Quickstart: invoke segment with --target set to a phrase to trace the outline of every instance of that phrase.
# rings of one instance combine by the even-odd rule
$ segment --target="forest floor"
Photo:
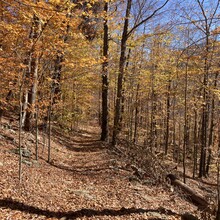
[[[132,180],[132,170],[128,169],[126,160],[117,156],[107,149],[106,145],[99,141],[97,129],[87,129],[87,131],[73,132],[70,134],[65,134],[57,131],[53,133],[51,147],[51,164],[47,163],[47,149],[44,145],[44,138],[42,133],[39,134],[39,158],[37,162],[35,159],[35,136],[30,133],[22,133],[22,142],[24,147],[33,154],[29,157],[24,157],[22,167],[22,182],[19,184],[18,173],[18,162],[19,158],[15,150],[18,146],[18,129],[15,125],[9,126],[8,119],[3,118],[0,129],[0,220],[39,219],[58,219],[62,220],[73,219],[138,219],[181,219],[181,214],[187,211],[195,215],[199,213],[196,206],[185,200],[184,197],[166,187],[149,183],[144,185],[138,181]]]

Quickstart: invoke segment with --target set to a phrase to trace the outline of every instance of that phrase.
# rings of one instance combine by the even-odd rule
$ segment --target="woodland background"
[[[51,163],[51,136],[53,129],[58,128],[64,133],[85,129],[89,126],[100,127],[100,140],[106,142],[111,150],[130,154],[137,165],[150,169],[149,157],[153,160],[157,160],[166,166],[167,161],[172,162],[167,169],[166,173],[173,172],[174,168],[181,170],[180,175],[185,183],[187,175],[193,178],[204,178],[217,184],[219,179],[220,117],[219,53],[220,13],[218,0],[200,0],[188,1],[160,0],[156,1],[128,0],[107,0],[103,1],[95,0],[82,1],[78,0],[50,0],[46,1],[14,0],[0,0],[0,89],[0,118],[9,117],[8,125],[17,124],[19,139],[17,148],[20,155],[19,172],[21,180],[22,157],[25,150],[22,142],[25,132],[31,132],[36,135],[36,145],[35,156],[38,160],[38,145],[37,137],[40,130],[48,134],[48,156],[47,161]],[[158,174],[155,179],[163,179],[163,175],[152,165]],[[217,205],[219,198],[218,187],[216,187],[217,192],[214,199]],[[220,219],[219,212],[216,219]]]

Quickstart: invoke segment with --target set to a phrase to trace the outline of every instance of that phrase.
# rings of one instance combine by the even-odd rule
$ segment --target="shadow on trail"
[[[64,146],[68,149],[72,151],[79,152],[95,152],[100,151],[105,149],[104,145],[103,147],[103,142],[97,139],[96,139],[89,137],[83,137],[82,135],[78,134],[75,136],[80,136],[80,140],[78,140],[73,134],[73,137],[68,136],[57,131],[53,132],[56,134],[56,139],[60,144]]]
[[[64,143],[66,143],[65,147],[69,150],[76,152],[80,152],[84,153],[89,152],[96,152],[101,151],[106,149],[107,148],[103,146],[102,142],[98,140],[93,140],[89,141],[85,140],[87,141],[79,141],[81,142],[72,141],[71,143],[67,141]]]
[[[82,175],[88,175],[88,172],[93,174],[92,175],[94,176],[94,172],[105,171],[111,169],[109,168],[107,163],[103,164],[101,165],[103,166],[98,165],[100,166],[95,165],[91,166],[79,166],[75,167],[77,166],[72,167],[60,164],[56,164],[53,162],[51,162],[50,165],[62,170],[68,171],[74,173],[80,173]],[[98,173],[97,174],[98,176]]]
[[[135,208],[126,208],[122,207],[122,208],[118,210],[112,209],[105,209],[101,210],[89,209],[84,208],[76,211],[62,212],[57,212],[48,210],[44,210],[37,207],[32,206],[19,202],[20,201],[15,201],[11,199],[1,199],[0,202],[0,207],[8,208],[12,210],[14,210],[21,211],[26,213],[33,214],[42,215],[48,218],[60,218],[64,217],[69,220],[74,219],[81,217],[103,216],[120,216],[134,214],[138,214],[152,212],[157,212],[161,214],[164,214],[174,216],[178,214],[176,213],[171,211],[163,208],[153,210],[149,209]],[[155,219],[159,219],[161,218],[157,218]]]
[[[103,158],[103,154],[104,156],[106,151],[107,147],[104,143],[97,138],[97,134],[92,135],[89,137],[82,137],[83,134],[73,133],[65,134],[55,130],[54,132],[55,141],[57,142],[68,150],[70,155],[72,155],[71,159],[67,157],[64,161],[58,160],[52,160],[50,164],[55,167],[62,170],[68,171],[74,173],[79,173],[83,175],[90,175],[91,173],[95,174],[95,172],[105,171],[109,169],[109,161]]]
[[[97,152],[105,149],[107,148],[103,147],[102,143],[99,141],[94,141],[89,143],[87,142],[82,142],[77,144],[77,146],[74,146],[74,144],[67,146],[66,147],[70,150],[77,152]]]

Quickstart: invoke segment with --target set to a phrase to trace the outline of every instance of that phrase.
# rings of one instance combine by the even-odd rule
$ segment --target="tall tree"
[[[33,16],[33,20],[30,34],[31,46],[30,52],[29,52],[27,60],[27,68],[26,77],[29,85],[30,84],[31,85],[29,89],[27,87],[27,90],[25,96],[25,104],[24,102],[25,108],[25,112],[23,120],[24,122],[24,129],[28,131],[30,131],[32,127],[32,125],[34,114],[34,106],[36,101],[37,89],[38,80],[39,56],[36,52],[35,46],[37,41],[40,36],[42,31],[42,27],[40,19],[35,13]]]
[[[128,31],[130,14],[131,10],[132,0],[128,0],[127,3],[126,13],[125,18],[122,36],[121,43],[120,59],[119,64],[119,70],[117,88],[117,94],[115,110],[114,119],[114,123],[112,141],[112,145],[115,146],[116,144],[116,140],[118,135],[119,129],[119,123],[121,115],[121,106],[122,92],[124,73],[124,68],[126,60],[126,45],[128,37]]]
[[[108,11],[108,2],[106,1],[104,5],[104,9],[105,15],[103,27],[104,28],[103,39],[103,55],[102,74],[102,117],[101,126],[102,130],[101,135],[101,140],[104,141],[108,138],[108,83],[108,46],[108,37],[108,19],[107,15]]]
[[[133,27],[129,30],[129,21],[131,13],[132,4],[132,0],[128,0],[127,3],[126,11],[125,16],[123,29],[121,41],[120,54],[119,69],[117,85],[117,93],[115,109],[114,118],[113,132],[112,141],[112,145],[115,146],[119,132],[120,127],[121,109],[121,104],[123,87],[124,71],[126,61],[126,57],[127,41],[134,31],[138,28],[143,24],[155,16],[159,10],[160,11],[169,1],[170,0],[166,0],[162,5],[157,8],[148,16],[143,19],[138,19],[143,17],[145,17],[144,16],[141,11],[138,17],[134,23]]]
[[[209,83],[209,74],[211,66],[211,61],[210,56],[212,52],[211,47],[210,37],[211,35],[211,29],[213,22],[214,16],[216,15],[220,2],[218,0],[210,16],[206,13],[204,1],[197,0],[197,2],[201,11],[204,21],[204,26],[198,28],[203,32],[203,33],[205,37],[205,41],[204,58],[203,82],[203,95],[202,93],[203,99],[202,115],[201,134],[201,149],[200,162],[199,173],[199,177],[205,176],[206,174],[206,159],[208,140],[208,127],[209,113],[208,115],[209,107],[209,101],[208,92],[207,88]]]

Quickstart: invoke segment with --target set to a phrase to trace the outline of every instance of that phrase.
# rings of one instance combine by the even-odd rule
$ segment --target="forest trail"
[[[127,163],[124,158],[120,158],[107,149],[106,145],[98,140],[98,135],[93,133],[84,132],[75,132],[70,135],[66,135],[57,131],[53,133],[51,163],[46,162],[47,156],[46,147],[43,147],[43,138],[42,133],[39,138],[39,161],[34,161],[34,135],[25,133],[23,135],[23,140],[26,146],[32,153],[31,158],[24,158],[22,182],[23,183],[19,184],[18,177],[18,155],[13,152],[17,145],[18,137],[16,128],[7,128],[3,125],[0,132],[1,136],[0,149],[0,220],[37,219],[105,219],[180,219],[180,215],[186,211],[194,212],[197,209],[189,203],[182,199],[176,194],[158,185],[152,185],[149,177],[149,184],[144,185],[137,181],[131,181],[132,171],[126,167]]]

